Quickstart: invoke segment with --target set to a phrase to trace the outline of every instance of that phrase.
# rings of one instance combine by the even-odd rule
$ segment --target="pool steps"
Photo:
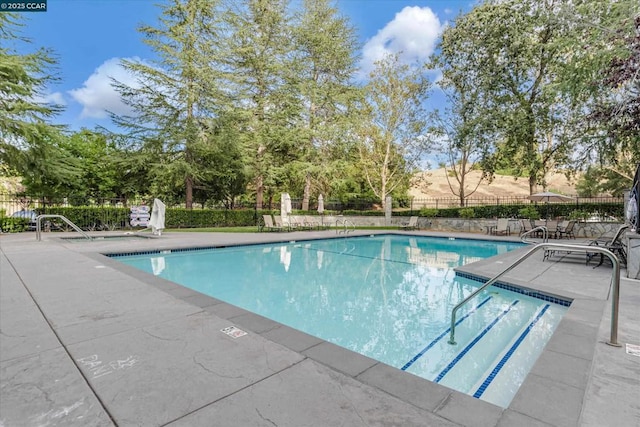
[[[504,397],[493,392],[500,385],[517,389],[544,347],[536,344],[540,336],[550,337],[558,320],[555,315],[546,310],[547,306],[542,309],[528,310],[515,299],[509,304],[497,300],[488,302],[482,309],[471,314],[465,321],[458,323],[458,345],[454,346],[447,343],[446,339],[440,339],[411,364],[406,370],[411,373],[503,407],[507,407],[511,399],[506,402]],[[435,359],[439,359],[436,363],[432,364]],[[532,339],[537,334],[536,340]]]

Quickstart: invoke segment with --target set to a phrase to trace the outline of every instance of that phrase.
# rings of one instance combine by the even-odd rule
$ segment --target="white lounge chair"
[[[271,215],[267,214],[263,214],[263,220],[264,224],[263,229],[269,231],[283,231],[282,227],[275,224]]]
[[[404,230],[415,230],[419,227],[417,227],[418,216],[411,216],[408,223],[406,224],[400,225],[399,229]]]

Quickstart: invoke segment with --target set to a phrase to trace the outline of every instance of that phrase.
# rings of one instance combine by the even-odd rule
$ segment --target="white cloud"
[[[66,105],[66,100],[61,92],[55,92],[53,93],[45,93],[35,96],[33,99],[36,103],[48,105],[51,104],[62,106]]]
[[[99,66],[88,79],[84,82],[82,87],[68,91],[74,100],[83,106],[81,114],[81,118],[105,118],[111,112],[118,114],[131,114],[131,109],[123,103],[119,95],[112,85],[112,78],[131,87],[139,87],[135,76],[134,76],[121,66],[121,58],[111,58]],[[130,58],[131,61],[139,61],[139,58]]]
[[[443,27],[438,18],[429,7],[412,6],[406,7],[396,14],[395,18],[383,28],[373,37],[366,42],[363,48],[363,54],[360,66],[362,74],[368,74],[373,68],[375,62],[382,59],[387,55],[395,53],[402,52],[401,59],[407,63],[426,60],[433,51]]]

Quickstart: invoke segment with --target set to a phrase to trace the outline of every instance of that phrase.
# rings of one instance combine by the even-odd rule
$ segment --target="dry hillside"
[[[477,191],[470,196],[471,198],[494,197],[525,196],[529,195],[528,179],[524,178],[515,179],[514,177],[496,175],[494,179],[491,183],[484,181],[479,186]],[[425,172],[425,178],[429,185],[425,188],[421,188],[415,187],[410,190],[410,195],[416,199],[427,198],[452,198],[457,196],[453,194],[447,182],[445,173],[445,169],[438,169]],[[547,175],[547,188],[543,189],[541,186],[536,190],[541,192],[546,190],[572,196],[576,194],[574,181],[570,181],[562,174],[550,174]],[[481,172],[473,171],[466,178],[469,183],[466,187],[472,189],[481,175]],[[450,179],[454,189],[457,189],[457,181],[452,176]]]

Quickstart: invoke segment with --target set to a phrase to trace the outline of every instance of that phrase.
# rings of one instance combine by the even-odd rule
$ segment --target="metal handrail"
[[[338,218],[335,225],[336,229],[336,234],[344,233],[346,234],[351,231],[355,231],[355,224],[349,220],[347,219],[342,219]],[[338,227],[340,222],[342,222],[342,226],[345,228],[341,230]],[[351,226],[351,230],[348,229],[349,224]]]
[[[539,242],[535,242],[528,240],[526,240],[526,237],[536,231],[542,231],[543,235],[543,241],[544,243],[548,242],[548,228],[545,226],[537,226],[537,227],[522,233],[520,236],[522,243],[534,244]]]
[[[62,215],[54,214],[43,214],[36,217],[36,237],[39,242],[41,239],[41,219],[46,218],[59,218],[61,219],[70,226],[76,231],[82,234],[86,239],[92,240],[92,237],[87,234],[82,230],[78,226]]]
[[[510,271],[529,257],[535,252],[542,249],[547,250],[553,249],[560,250],[569,250],[573,252],[579,252],[590,253],[595,252],[608,256],[611,260],[613,265],[612,282],[613,287],[612,304],[611,322],[610,341],[606,344],[619,347],[617,340],[620,277],[620,264],[617,256],[607,249],[596,246],[574,245],[569,244],[549,243],[541,243],[536,245],[501,272],[492,278],[454,307],[451,314],[451,320],[449,344],[455,345],[455,333],[456,313],[461,307],[483,290],[497,281],[501,276]]]
[[[347,234],[349,232],[355,231],[355,225],[352,221],[345,219],[344,223],[345,229],[345,234]],[[351,228],[350,230],[346,227],[350,226]]]

